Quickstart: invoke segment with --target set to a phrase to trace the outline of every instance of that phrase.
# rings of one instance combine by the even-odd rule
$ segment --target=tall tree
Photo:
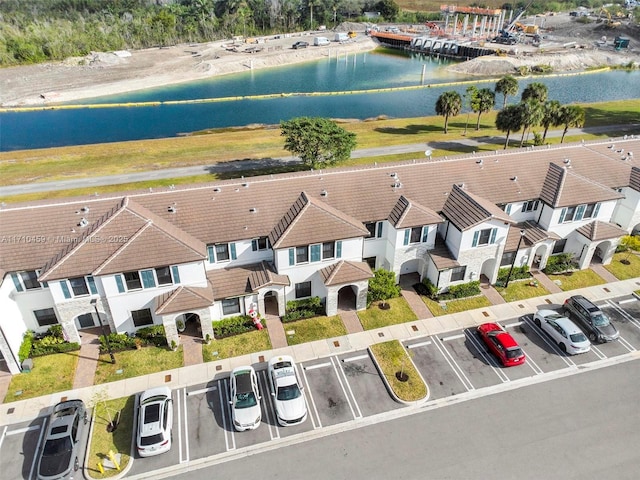
[[[520,144],[521,148],[524,143],[525,135],[530,129],[533,126],[539,125],[543,117],[543,104],[534,98],[530,96],[529,98],[521,102],[520,107],[521,116],[523,131]]]
[[[458,92],[454,91],[447,91],[440,95],[436,103],[435,110],[437,114],[445,117],[444,130],[444,134],[448,133],[448,125],[449,117],[458,115],[462,108],[462,99]]]
[[[476,95],[472,98],[471,105],[474,112],[478,113],[476,126],[476,130],[480,130],[480,120],[481,114],[489,111],[494,108],[495,104],[495,94],[492,90],[487,88],[484,88],[477,91]]]
[[[529,99],[534,99],[540,103],[543,103],[547,101],[548,93],[548,89],[546,85],[542,83],[537,82],[533,82],[526,87],[523,92],[521,98],[522,101],[525,101]]]
[[[545,103],[543,109],[543,116],[541,124],[544,128],[543,139],[542,137],[543,144],[546,139],[546,136],[549,128],[552,126],[556,127],[562,125],[562,119],[560,118],[561,108],[561,103],[555,100],[551,100],[546,102]]]
[[[508,75],[502,78],[496,83],[495,90],[496,93],[502,94],[504,99],[503,104],[503,109],[507,104],[507,99],[509,96],[513,96],[517,93],[519,86],[518,81],[514,76]]]
[[[473,111],[473,102],[478,92],[477,86],[472,85],[466,88],[466,92],[463,96],[463,107],[467,109],[467,115],[463,135],[467,135],[467,129],[469,121],[469,116],[471,111]]]
[[[320,168],[324,166],[336,164],[349,158],[356,145],[355,134],[340,127],[333,121],[325,118],[317,117],[300,117],[281,123],[281,135],[285,137],[284,148],[293,154],[299,156],[304,164],[313,168]]]
[[[496,117],[496,128],[501,131],[506,132],[506,138],[504,146],[505,150],[508,145],[510,133],[518,131],[522,126],[522,114],[520,105],[509,105],[499,111]]]
[[[560,116],[561,121],[560,125],[564,125],[563,133],[561,139],[561,143],[563,143],[566,134],[569,128],[574,127],[581,127],[584,125],[585,117],[585,112],[584,108],[578,105],[567,105],[561,107]]]

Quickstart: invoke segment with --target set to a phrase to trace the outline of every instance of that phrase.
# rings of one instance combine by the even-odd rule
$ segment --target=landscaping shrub
[[[76,351],[80,349],[80,344],[75,342],[55,342],[47,341],[47,339],[51,339],[55,337],[46,336],[41,340],[34,342],[31,352],[32,357],[42,356],[57,353],[63,353],[72,351]]]
[[[31,352],[34,333],[33,331],[27,330],[23,336],[23,340],[20,346],[18,353],[18,357],[21,364],[25,360],[30,357]]]
[[[244,333],[255,330],[256,328],[251,317],[244,315],[232,317],[212,322],[214,334],[214,337],[218,339]]]
[[[382,301],[400,296],[401,292],[401,288],[396,282],[395,273],[384,269],[376,269],[374,272],[374,277],[369,280],[367,299],[368,304],[369,304],[375,301]]]
[[[511,273],[510,280],[520,280],[532,278],[529,272],[529,266],[525,265],[520,267],[514,267]],[[509,267],[505,268],[499,268],[496,284],[500,285],[500,284],[504,285],[508,276],[510,268]]]
[[[450,286],[448,292],[439,295],[439,300],[447,300],[464,298],[473,296],[481,294],[480,287],[480,281],[472,281],[467,283],[458,285]]]
[[[115,352],[135,348],[135,337],[130,336],[125,333],[117,334],[119,333],[110,333],[108,336],[109,344],[112,352]],[[104,335],[100,335],[100,352],[104,353],[108,352],[107,346]]]
[[[312,298],[298,300],[288,301],[286,307],[286,312],[282,319],[283,323],[291,322],[297,320],[309,318],[324,314],[324,309],[320,297],[310,297]]]
[[[414,289],[416,290],[418,294],[426,296],[433,300],[437,300],[438,294],[438,289],[429,279],[425,277],[421,283],[414,285]]]
[[[139,329],[136,333],[136,337],[142,340],[144,344],[149,344],[154,345],[158,347],[166,346],[168,343],[166,337],[165,330],[163,325],[154,325],[152,326],[146,327]]]
[[[550,256],[543,271],[546,274],[552,274],[564,272],[576,268],[577,264],[574,262],[572,253],[564,253]]]

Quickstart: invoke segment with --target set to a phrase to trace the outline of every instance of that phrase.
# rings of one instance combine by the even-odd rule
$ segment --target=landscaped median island
[[[131,445],[134,420],[134,412],[135,396],[130,396],[104,401],[97,401],[94,410],[90,440],[90,448],[85,470],[89,477],[99,479],[112,477],[121,473],[125,468],[130,460]],[[109,463],[109,452],[120,454],[118,462],[119,470]]]
[[[411,360],[409,353],[401,343],[397,340],[393,340],[376,344],[370,346],[369,349],[387,385],[395,397],[402,402],[416,402],[426,400],[429,394],[427,385]]]

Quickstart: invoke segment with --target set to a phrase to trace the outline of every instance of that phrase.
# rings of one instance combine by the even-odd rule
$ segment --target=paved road
[[[638,446],[640,442],[640,416],[637,411],[640,360],[629,362],[448,406],[333,435],[282,449],[240,457],[234,460],[166,478],[189,480],[216,478],[254,478],[258,472],[261,479],[303,478],[307,480],[345,479],[355,480],[388,479],[470,479],[511,478],[539,480],[612,478],[635,480],[638,476]]]
[[[258,168],[262,169],[286,163],[298,163],[298,159],[294,157],[254,160],[239,160],[214,164],[170,169],[87,178],[6,186],[0,187],[0,196],[6,196],[49,191],[53,191],[128,183],[158,179],[176,178],[211,173],[227,173],[237,171],[238,173]],[[447,150],[455,154],[459,147],[476,146],[482,144],[493,144],[501,146],[504,142],[504,137],[487,137],[477,140],[461,137],[450,142],[418,143],[356,150],[352,152],[351,158],[359,158],[408,153],[416,153],[422,156],[428,150]],[[630,134],[640,134],[640,124],[632,124],[624,126],[619,125],[578,129],[570,129],[567,135],[572,136],[583,134],[614,132],[624,132]],[[555,130],[548,133],[548,137],[560,137],[563,132]]]

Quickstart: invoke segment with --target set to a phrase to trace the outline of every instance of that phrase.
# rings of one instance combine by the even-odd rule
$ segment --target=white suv
[[[146,457],[160,454],[169,451],[171,447],[172,437],[173,409],[173,402],[171,396],[171,390],[167,387],[157,387],[145,391],[140,395],[139,408],[137,437],[136,441],[138,454],[142,457]]]
[[[270,384],[271,392],[274,398],[276,414],[278,423],[282,426],[287,426],[299,424],[305,421],[307,417],[307,407],[303,392],[303,388],[299,380],[297,372],[293,358],[289,356],[280,356],[271,358],[268,364],[268,375]]]
[[[233,425],[237,431],[252,430],[258,428],[261,422],[261,409],[257,378],[255,371],[251,366],[243,366],[234,368],[231,374],[230,381],[230,390]]]

